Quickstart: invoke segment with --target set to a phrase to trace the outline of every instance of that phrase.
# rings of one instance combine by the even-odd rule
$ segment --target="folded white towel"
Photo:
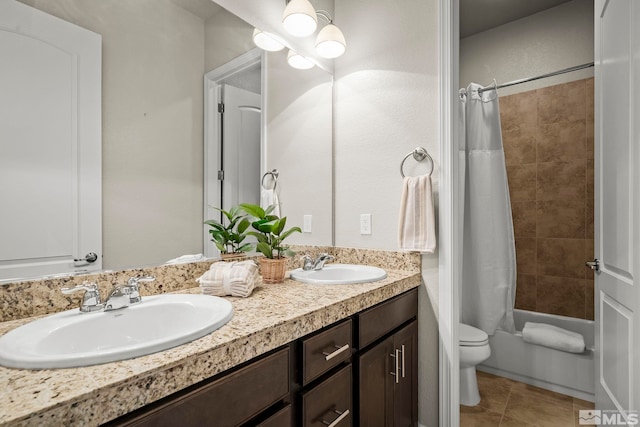
[[[406,177],[404,178],[399,217],[399,230],[398,245],[401,250],[419,251],[426,253],[434,253],[436,245],[435,221],[431,177],[427,175],[412,177]]]
[[[205,256],[201,253],[199,254],[189,254],[178,257],[167,261],[165,264],[175,264],[191,262],[195,262],[202,261],[206,260]]]
[[[567,352],[576,353],[582,353],[585,349],[585,345],[584,338],[581,334],[566,330],[555,326],[542,323],[526,322],[522,331],[523,341],[531,343],[541,345]]]
[[[280,208],[278,195],[275,189],[268,189],[262,188],[261,193],[261,199],[260,204],[263,209],[265,209],[271,205],[275,205],[275,210],[271,213],[274,215],[280,216]]]
[[[233,296],[244,297],[250,296],[253,290],[260,283],[260,277],[257,264],[253,261],[252,260],[237,262],[221,262],[213,263],[208,271],[196,280],[200,283],[200,289],[203,294],[219,296],[229,295]]]

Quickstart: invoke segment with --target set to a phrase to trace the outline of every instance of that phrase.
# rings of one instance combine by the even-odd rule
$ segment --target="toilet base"
[[[460,369],[460,404],[467,406],[476,406],[481,400],[478,387],[475,366]]]

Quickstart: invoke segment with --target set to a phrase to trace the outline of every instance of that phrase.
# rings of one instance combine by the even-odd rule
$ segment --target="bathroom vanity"
[[[137,426],[142,427],[219,425],[223,426],[246,425],[273,426],[324,426],[378,425],[383,419],[386,426],[415,426],[417,421],[417,289],[413,289],[295,341],[247,363],[231,372],[221,374],[165,398],[114,421],[108,426]]]
[[[417,287],[422,283],[418,260],[388,259],[393,255],[383,253],[380,259],[370,258],[367,263],[385,267],[389,277],[377,282],[348,285],[313,285],[287,280],[281,284],[259,286],[249,298],[227,298],[234,306],[234,317],[217,331],[190,343],[135,359],[79,368],[47,370],[24,370],[0,368],[0,383],[7,392],[0,399],[0,425],[155,425],[193,425],[203,425],[213,419],[216,426],[245,424],[266,426],[307,425],[359,425],[366,419],[385,419],[387,425],[415,425],[417,418]],[[0,323],[0,335],[33,319],[26,318]],[[199,287],[178,291],[198,294]]]

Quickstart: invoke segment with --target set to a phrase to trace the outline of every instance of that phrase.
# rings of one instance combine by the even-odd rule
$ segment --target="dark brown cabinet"
[[[388,426],[401,427],[417,425],[417,356],[417,344],[418,334],[416,317],[417,313],[417,291],[413,290],[401,295],[363,312],[358,315],[359,327],[358,386],[359,406],[359,426]]]
[[[398,427],[417,426],[417,290],[413,289],[253,360],[229,372],[216,376],[110,422],[108,426],[196,426],[213,425],[221,427],[242,425],[246,426],[275,427],[301,426],[306,427],[391,426]]]
[[[334,367],[351,358],[353,345],[352,338],[352,320],[350,319],[332,326],[325,330],[308,338],[302,338],[302,375],[303,373],[302,384],[305,386]]]
[[[361,355],[359,359],[359,402],[360,426],[393,426],[393,391],[392,393],[394,379],[390,374],[393,370],[393,361],[390,355],[394,353],[393,337],[389,337]]]
[[[334,426],[347,427],[352,426],[353,411],[352,402],[352,371],[351,364],[348,364],[338,372],[332,375],[321,383],[310,390],[302,393],[302,426],[307,427],[319,427]]]
[[[394,360],[397,366],[393,390],[393,426],[402,427],[415,426],[417,423],[417,396],[418,392],[417,357],[417,321],[414,321],[393,335],[394,343],[394,349],[397,355]]]
[[[159,402],[140,409],[134,413],[114,421],[111,425],[138,427],[173,427],[178,425],[182,427],[198,427],[208,425],[225,426],[236,426],[248,421],[272,405],[288,396],[290,389],[290,348],[283,348],[227,375],[168,397]]]

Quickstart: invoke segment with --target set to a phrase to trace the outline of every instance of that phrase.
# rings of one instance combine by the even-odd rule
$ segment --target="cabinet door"
[[[417,396],[418,392],[417,375],[417,321],[414,321],[393,335],[394,343],[394,350],[398,356],[398,377],[394,384],[394,421],[392,425],[396,427],[414,426],[417,425]]]
[[[393,426],[393,393],[395,378],[391,373],[394,373],[395,363],[391,355],[394,354],[394,341],[392,335],[363,354],[359,358],[359,425],[363,427],[388,426]]]

